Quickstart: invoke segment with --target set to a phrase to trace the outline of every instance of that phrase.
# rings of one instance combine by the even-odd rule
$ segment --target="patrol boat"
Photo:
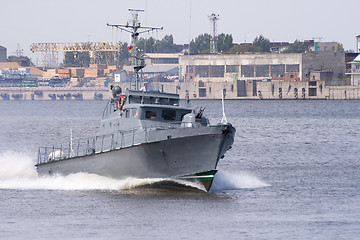
[[[169,181],[177,182],[188,181],[199,183],[201,187],[208,191],[211,186],[219,160],[224,157],[225,152],[230,149],[234,141],[235,129],[231,124],[224,121],[215,125],[211,125],[208,119],[203,116],[204,108],[197,111],[187,106],[179,106],[179,94],[166,93],[158,91],[149,91],[137,88],[141,82],[139,71],[145,66],[136,52],[134,59],[135,65],[136,81],[134,90],[128,89],[123,90],[120,86],[111,87],[112,96],[105,108],[98,133],[95,137],[83,142],[85,147],[83,152],[79,153],[80,142],[75,151],[72,145],[72,139],[68,146],[52,147],[39,147],[37,168],[39,175],[57,174],[66,175],[81,172],[91,173],[118,179],[124,179],[128,177],[143,178],[159,178]],[[142,28],[137,19],[137,11],[133,16],[134,20],[132,25],[108,25],[111,26],[132,28],[132,42],[136,43],[138,30]],[[155,28],[144,28],[148,30]]]

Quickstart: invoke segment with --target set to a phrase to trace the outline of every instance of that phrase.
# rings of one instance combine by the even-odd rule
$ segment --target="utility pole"
[[[219,15],[214,13],[209,16],[209,17],[211,24],[211,30],[210,47],[210,53],[215,53],[216,51],[216,43],[217,25],[217,20],[219,20]]]

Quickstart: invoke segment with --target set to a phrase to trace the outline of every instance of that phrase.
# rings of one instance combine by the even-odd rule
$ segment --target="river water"
[[[237,129],[234,146],[221,161],[211,191],[207,193],[194,189],[136,188],[154,181],[150,179],[133,179],[115,180],[87,173],[43,178],[38,177],[35,168],[38,146],[68,142],[71,128],[75,137],[88,138],[96,133],[106,101],[84,101],[75,102],[45,101],[23,101],[0,102],[0,239],[293,239],[360,239],[360,101],[231,101],[226,101],[226,117]],[[219,122],[222,116],[221,101],[193,101],[192,106],[206,106],[205,113],[213,124]]]

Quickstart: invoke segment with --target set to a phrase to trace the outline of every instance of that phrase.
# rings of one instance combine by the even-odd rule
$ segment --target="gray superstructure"
[[[134,68],[136,72],[137,79],[134,90],[127,89],[123,91],[119,86],[112,87],[112,98],[105,108],[99,130],[95,137],[84,142],[85,150],[79,154],[79,144],[75,150],[71,142],[67,148],[62,146],[58,148],[52,147],[40,147],[37,166],[39,175],[54,174],[59,173],[65,175],[80,172],[84,172],[97,174],[118,179],[123,179],[128,177],[177,179],[200,182],[206,190],[210,188],[219,159],[223,157],[226,151],[230,149],[234,139],[235,130],[230,123],[220,123],[212,126],[207,118],[203,116],[203,108],[196,112],[190,108],[179,105],[179,95],[155,91],[147,91],[145,88],[138,90],[140,84],[138,71],[144,66],[135,64]],[[137,25],[136,30],[140,28],[140,24],[134,20]]]

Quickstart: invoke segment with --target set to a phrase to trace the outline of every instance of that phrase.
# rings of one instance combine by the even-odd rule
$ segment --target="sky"
[[[203,33],[210,33],[211,26],[208,16],[213,13],[218,14],[220,18],[217,25],[218,33],[232,34],[235,43],[246,42],[251,42],[261,34],[272,41],[283,42],[293,42],[297,40],[310,40],[314,38],[318,41],[328,42],[335,41],[343,44],[345,50],[354,50],[356,46],[355,36],[360,35],[360,30],[358,10],[360,5],[360,0],[329,1],[325,0],[303,0],[299,1],[287,0],[176,0],[103,0],[99,1],[87,0],[0,0],[0,44],[8,49],[8,55],[14,55],[19,45],[26,55],[34,60],[40,56],[30,52],[30,44],[35,43],[53,42],[122,41],[129,42],[129,35],[106,26],[107,23],[114,24],[125,24],[130,18],[129,8],[146,10],[139,16],[142,26],[165,27],[162,31],[146,34],[142,37],[152,37],[161,39],[166,35],[173,34],[174,42],[180,44],[188,43],[192,39]]]

